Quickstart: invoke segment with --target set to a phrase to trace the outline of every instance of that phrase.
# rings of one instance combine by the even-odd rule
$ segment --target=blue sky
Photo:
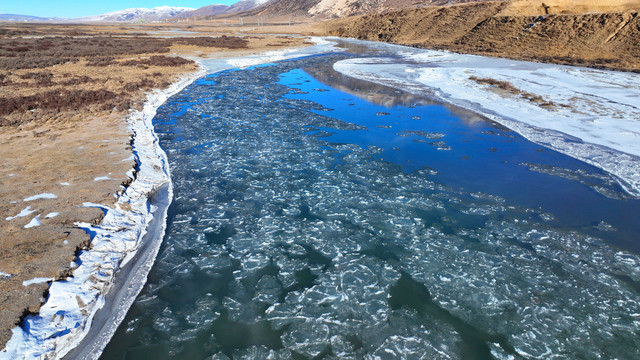
[[[217,4],[224,4],[231,5],[239,0],[108,0],[104,1],[82,0],[2,0],[0,3],[0,14],[13,14],[28,15],[46,17],[76,17],[92,15],[97,15],[113,11],[136,7],[149,8],[166,5],[171,6],[197,8],[208,5]]]

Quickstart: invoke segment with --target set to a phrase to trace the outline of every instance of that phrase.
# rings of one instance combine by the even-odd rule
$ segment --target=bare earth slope
[[[515,12],[510,2],[482,2],[454,6],[432,7],[356,17],[337,20],[323,24],[326,33],[337,36],[396,43],[406,45],[493,56],[569,64],[602,67],[621,70],[640,70],[640,19],[637,11],[609,13],[525,15],[501,16],[502,13]]]

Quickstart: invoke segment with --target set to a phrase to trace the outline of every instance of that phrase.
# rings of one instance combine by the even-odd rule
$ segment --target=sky
[[[93,15],[98,15],[109,12],[131,8],[150,8],[167,5],[169,6],[198,8],[204,6],[215,4],[223,4],[230,5],[239,0],[104,0],[100,1],[88,0],[2,0],[0,3],[0,14],[11,14],[28,15],[44,17],[65,17],[69,18]]]

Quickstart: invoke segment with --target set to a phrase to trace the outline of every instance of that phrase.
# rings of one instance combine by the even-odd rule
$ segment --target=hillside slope
[[[621,70],[640,70],[640,18],[637,11],[606,13],[532,15],[505,16],[500,15],[514,10],[511,2],[484,2],[451,6],[431,7],[380,14],[367,15],[331,21],[323,24],[325,32],[330,35],[396,43],[406,45],[501,57],[610,68]]]
[[[412,9],[429,6],[490,1],[488,0],[273,0],[245,15],[254,16],[254,15],[269,16],[285,16],[289,15],[306,16],[323,19],[375,13],[379,13],[407,9]]]

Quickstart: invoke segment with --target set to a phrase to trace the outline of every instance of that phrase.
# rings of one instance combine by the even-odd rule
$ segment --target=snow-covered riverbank
[[[367,42],[373,47],[383,47],[397,54],[399,58],[357,58],[344,60],[335,64],[334,69],[349,76],[391,86],[417,94],[430,96],[483,115],[521,134],[529,140],[596,166],[616,176],[627,191],[636,196],[640,195],[640,74],[492,58],[411,48],[401,46]],[[495,86],[485,84],[489,79],[512,85],[515,91],[504,91]]]
[[[12,337],[5,349],[0,352],[0,359],[26,359],[61,358],[80,343],[91,327],[94,315],[105,306],[105,295],[113,288],[116,274],[131,261],[141,248],[145,249],[145,261],[136,264],[129,274],[119,274],[119,280],[126,283],[130,296],[123,304],[107,304],[115,317],[109,321],[115,323],[110,334],[100,334],[108,339],[124,316],[128,308],[145,283],[147,274],[159,249],[165,229],[166,212],[171,198],[171,186],[166,156],[160,147],[153,131],[152,120],[158,107],[203,74],[202,70],[183,78],[166,89],[150,94],[142,110],[131,114],[128,120],[131,130],[134,135],[133,150],[139,169],[134,175],[135,179],[112,207],[102,204],[84,204],[90,207],[99,207],[105,211],[105,217],[99,225],[76,224],[92,235],[91,249],[80,253],[73,267],[73,276],[61,281],[55,281],[50,285],[48,301],[41,307],[39,315],[28,316],[19,327],[14,328]],[[153,204],[149,200],[162,189],[168,202],[164,202],[161,207]],[[155,218],[163,224],[150,232],[148,227]],[[96,358],[101,354],[97,352],[92,355]],[[119,308],[123,311],[112,311]]]

